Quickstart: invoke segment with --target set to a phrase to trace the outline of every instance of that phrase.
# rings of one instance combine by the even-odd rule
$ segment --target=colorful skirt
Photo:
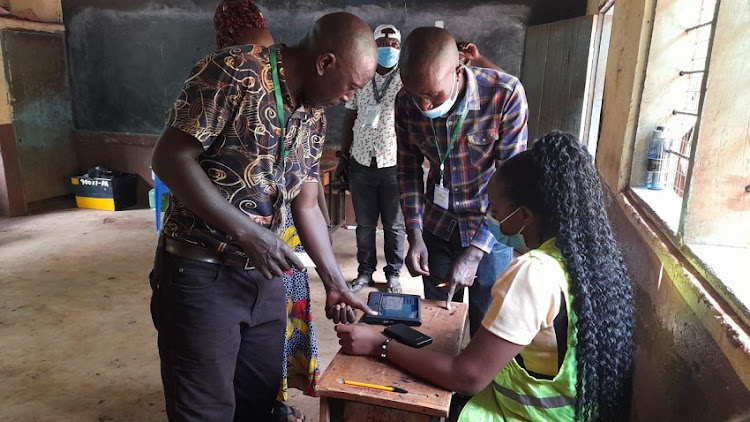
[[[282,384],[277,398],[282,401],[288,399],[287,388],[295,388],[301,390],[305,395],[316,396],[315,389],[320,377],[320,371],[318,359],[319,354],[312,320],[310,290],[307,270],[292,270],[291,273],[283,275],[287,299],[287,320]],[[296,232],[291,224],[292,220],[291,213],[287,213],[287,221],[290,227],[287,232],[295,231],[293,237],[286,241],[296,252],[305,252],[299,241]]]

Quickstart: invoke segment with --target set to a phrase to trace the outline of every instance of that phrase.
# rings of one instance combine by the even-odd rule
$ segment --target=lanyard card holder
[[[376,105],[367,105],[364,110],[362,118],[362,128],[377,129],[380,117],[381,112],[381,108],[380,104]]]

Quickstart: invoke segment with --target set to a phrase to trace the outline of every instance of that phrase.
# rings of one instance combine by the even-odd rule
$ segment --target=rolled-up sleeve
[[[481,250],[486,253],[490,253],[492,249],[496,242],[494,235],[490,232],[485,220],[483,220],[479,227],[475,235],[471,240],[470,245],[475,247]]]

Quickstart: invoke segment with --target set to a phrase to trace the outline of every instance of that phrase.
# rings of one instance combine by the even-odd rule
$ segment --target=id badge
[[[364,128],[377,129],[379,121],[381,109],[381,105],[369,105],[365,107],[364,113],[362,117],[362,127]]]
[[[442,185],[436,184],[434,190],[434,194],[433,203],[443,209],[448,210],[449,204],[449,190]]]

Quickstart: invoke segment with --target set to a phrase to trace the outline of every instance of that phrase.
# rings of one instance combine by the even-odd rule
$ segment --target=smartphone
[[[417,326],[421,325],[421,296],[397,293],[371,292],[368,297],[368,306],[379,314],[377,315],[365,315],[361,321],[370,324],[377,324],[388,325],[400,323]]]
[[[420,348],[429,344],[432,343],[432,338],[404,324],[395,324],[385,328],[384,333],[387,337],[391,338],[403,344],[416,348]]]

